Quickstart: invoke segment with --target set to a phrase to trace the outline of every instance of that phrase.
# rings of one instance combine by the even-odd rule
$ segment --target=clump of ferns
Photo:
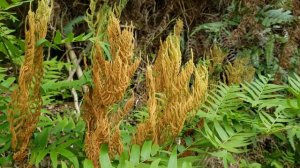
[[[31,137],[36,127],[41,112],[42,104],[42,100],[40,91],[41,89],[41,82],[43,75],[43,45],[36,46],[36,42],[40,39],[45,38],[47,31],[47,27],[52,7],[53,6],[49,6],[49,2],[45,0],[39,0],[38,7],[35,13],[30,9],[30,10],[26,19],[25,36],[25,59],[20,69],[18,81],[18,86],[11,96],[11,101],[8,110],[8,118],[10,125],[10,129],[12,136],[11,144],[14,151],[13,158],[18,166],[26,167],[26,159],[28,156],[28,145]]]
[[[174,140],[179,134],[183,128],[184,124],[189,116],[193,114],[192,112],[199,106],[204,99],[207,90],[208,82],[208,74],[206,68],[200,65],[195,66],[191,58],[186,64],[182,66],[182,56],[180,48],[180,36],[183,26],[182,20],[178,20],[174,29],[174,33],[169,35],[165,41],[161,43],[155,63],[147,66],[146,75],[146,85],[148,97],[147,105],[149,116],[144,122],[138,124],[136,133],[133,138],[132,142],[136,144],[141,144],[146,140],[151,140],[155,143],[160,144],[165,144],[166,142]],[[190,81],[194,78],[193,82]]]
[[[251,81],[254,77],[255,73],[255,69],[251,64],[249,57],[240,55],[239,56],[235,55],[233,60],[229,60],[231,56],[232,58],[230,51],[229,53],[222,50],[219,46],[215,44],[210,50],[208,54],[205,55],[205,59],[207,60],[209,77],[210,77],[210,86],[212,86],[216,84],[220,81],[227,82],[225,83],[232,84],[236,84],[240,83],[244,81]]]
[[[137,68],[140,62],[140,59],[133,59],[134,41],[132,26],[128,26],[123,30],[121,30],[119,21],[111,11],[108,18],[107,28],[105,34],[107,34],[107,40],[110,46],[111,60],[106,60],[104,52],[100,44],[103,41],[95,40],[94,49],[92,57],[92,74],[93,86],[89,88],[89,92],[84,95],[85,100],[83,106],[84,112],[83,117],[87,125],[85,139],[85,151],[89,159],[91,159],[95,167],[99,167],[99,152],[102,144],[108,144],[110,155],[120,154],[123,150],[119,127],[122,120],[128,113],[134,105],[134,96],[132,95],[127,101],[123,107],[121,107],[114,113],[110,111],[110,107],[117,103],[119,103],[123,100],[131,79]],[[101,28],[101,32],[105,29]]]

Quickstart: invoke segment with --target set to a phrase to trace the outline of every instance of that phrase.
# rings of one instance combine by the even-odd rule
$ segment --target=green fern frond
[[[249,103],[254,107],[259,107],[261,108],[269,106],[278,106],[278,101],[279,99],[284,97],[284,95],[277,93],[284,90],[286,86],[272,84],[268,83],[273,79],[269,76],[270,77],[265,77],[261,75],[259,75],[257,79],[256,79],[252,82],[245,82],[242,86],[245,91],[248,94],[239,94],[240,97],[245,101]],[[270,98],[271,99],[275,100],[272,102],[270,102]]]
[[[5,24],[1,23],[0,24],[0,36],[9,40],[12,40],[12,42],[16,41],[16,37],[13,35],[10,34],[16,31],[7,27],[6,26]]]
[[[288,77],[289,89],[294,95],[298,97],[299,95],[300,97],[300,77],[296,74],[292,75],[295,77],[290,76]]]
[[[216,119],[217,120],[222,120],[224,115],[232,112],[237,110],[237,109],[240,105],[242,102],[241,98],[240,100],[238,94],[241,90],[239,86],[234,85],[230,86],[228,86],[222,83],[221,83],[217,86],[216,90],[212,91],[208,96],[206,103],[203,104],[200,110],[197,114],[200,117],[204,117],[212,121]]]
[[[99,10],[95,8],[97,8],[97,1],[95,0],[91,0],[90,3],[89,7],[90,11],[86,13],[86,21],[92,33],[97,37],[101,36],[100,37],[102,41],[103,39],[105,34],[106,26],[107,26],[109,13],[111,12],[111,7],[106,3],[103,4]]]
[[[65,35],[69,35],[68,34],[73,32],[74,26],[75,26],[85,21],[86,17],[85,19],[85,16],[78,16],[68,22],[65,26],[64,25],[63,31]]]
[[[6,76],[5,72],[6,74],[7,69],[2,67],[0,67],[0,82],[4,80],[4,77]]]
[[[297,142],[294,141],[298,140],[298,144],[299,142],[300,144],[300,128],[299,124],[295,125],[291,128],[292,129],[287,130],[287,136],[290,143],[294,151],[296,150],[296,144]]]
[[[213,124],[213,128],[215,129],[210,129],[210,127],[205,122],[203,134],[206,138],[208,140],[217,148],[221,148],[234,153],[241,153],[246,151],[245,147],[251,143],[250,141],[250,137],[252,137],[256,134],[252,133],[241,132],[237,130],[236,130],[226,122],[225,123],[224,121],[222,126],[218,121],[214,121]]]
[[[57,61],[57,58],[55,57],[50,60],[44,61],[43,65],[44,69],[44,74],[43,83],[47,83],[51,81],[55,82],[61,80],[64,75],[63,71],[62,73],[63,67],[64,67],[68,65],[67,63],[64,63],[60,61]]]
[[[270,134],[278,132],[289,129],[290,127],[285,124],[287,124],[293,122],[293,120],[288,114],[284,112],[283,108],[277,108],[273,115],[264,111],[260,111],[258,112],[260,121],[258,127],[262,132],[263,133]]]
[[[289,10],[285,10],[282,8],[278,9],[274,9],[268,10],[263,12],[264,19],[262,20],[262,24],[267,27],[277,24],[281,24],[288,23],[292,22],[294,17],[293,16],[291,11]]]
[[[4,68],[0,67],[0,97],[1,99],[1,94],[7,92],[5,91],[10,90],[10,91],[14,88],[12,88],[14,83],[16,79],[15,77],[9,77],[6,75],[7,69],[8,68]]]

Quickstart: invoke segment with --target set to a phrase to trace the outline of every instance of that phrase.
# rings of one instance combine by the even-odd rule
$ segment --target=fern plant
[[[7,1],[3,0],[2,2],[1,0],[0,11],[0,54],[4,54],[7,57],[14,63],[20,65],[22,61],[22,56],[24,52],[24,42],[20,39],[14,35],[15,31],[14,29],[8,26],[11,23],[15,24],[19,22],[18,18],[17,18],[15,13],[9,11],[11,10],[11,9],[22,5],[31,1],[33,0],[28,0],[22,1],[18,0],[8,3]]]
[[[291,11],[290,10],[286,10],[282,8],[277,9],[273,9],[265,8],[261,10],[263,18],[262,20],[262,24],[266,27],[269,27],[278,24],[290,23],[292,22],[294,17],[293,16]]]
[[[251,82],[245,82],[240,85],[227,86],[221,83],[217,86],[215,90],[210,93],[205,104],[200,109],[196,115],[200,118],[204,118],[204,122],[203,129],[199,130],[200,133],[195,140],[195,146],[201,149],[207,147],[209,152],[210,156],[222,159],[225,167],[230,163],[237,163],[234,157],[236,153],[244,153],[250,150],[250,145],[255,146],[259,143],[259,139],[264,138],[274,139],[275,143],[281,148],[288,148],[280,155],[275,154],[280,151],[274,149],[273,152],[268,155],[264,161],[268,164],[275,164],[276,158],[279,160],[277,164],[281,164],[285,160],[284,156],[289,155],[285,152],[294,152],[294,154],[289,156],[293,162],[288,164],[296,165],[295,160],[300,153],[296,150],[299,146],[299,119],[299,111],[300,103],[299,95],[300,87],[299,76],[295,75],[289,78],[289,85],[278,85],[272,84],[272,76],[267,77],[260,75],[256,79]],[[295,95],[291,97],[287,91]],[[286,145],[281,145],[281,143]]]
[[[177,146],[173,148],[172,152],[165,151],[161,149],[158,145],[154,144],[150,141],[145,141],[141,146],[137,145],[133,145],[128,153],[124,152],[120,155],[120,157],[111,162],[108,152],[108,146],[104,144],[101,148],[100,155],[99,159],[101,167],[118,168],[178,168],[192,168],[192,164],[198,160],[198,157],[186,157],[178,158]]]
[[[224,117],[224,115],[229,114],[236,111],[241,103],[243,101],[239,99],[239,98],[238,94],[241,89],[237,86],[236,85],[230,86],[225,85],[227,84],[219,83],[221,84],[217,85],[215,90],[211,91],[207,98],[206,102],[202,107],[197,113],[198,117],[204,117],[212,121],[216,120],[218,121],[222,121]]]
[[[3,166],[11,164],[12,160],[12,156],[9,151],[11,150],[10,146],[11,136],[9,130],[9,124],[7,118],[7,106],[10,100],[9,96],[8,96],[12,91],[15,86],[14,85],[15,78],[13,77],[8,77],[6,73],[8,68],[4,68],[0,67],[0,154],[1,156],[0,161],[0,165],[4,165]]]
[[[66,161],[67,165],[72,166],[79,168],[80,164],[79,160],[84,157],[81,151],[83,144],[83,139],[85,127],[83,120],[76,121],[70,117],[60,117],[59,115],[55,116],[48,113],[44,110],[41,116],[38,126],[41,130],[39,133],[39,131],[34,134],[33,144],[31,147],[31,153],[30,160],[31,164],[37,167],[43,165],[43,160],[48,156],[50,156],[51,165],[53,168],[57,168],[60,162]]]
[[[249,82],[245,82],[242,86],[246,93],[247,94],[239,94],[240,97],[245,101],[249,103],[254,107],[258,107],[262,108],[263,107],[274,106],[278,105],[278,99],[282,98],[285,96],[281,94],[279,94],[279,92],[284,90],[286,86],[277,85],[268,83],[272,80],[272,77],[270,76],[267,77],[260,75],[257,76],[259,77],[252,82],[250,84]]]

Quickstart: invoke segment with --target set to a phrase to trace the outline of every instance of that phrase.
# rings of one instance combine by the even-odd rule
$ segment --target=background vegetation
[[[34,49],[43,48],[42,70],[38,71],[39,65],[28,66],[36,73],[43,72],[38,92],[42,101],[39,117],[30,134],[26,150],[25,163],[18,163],[15,154],[11,112],[17,113],[13,104],[14,100],[22,101],[27,94],[23,92],[17,92],[21,87],[22,68],[28,58],[28,42],[25,32],[29,31],[27,13],[31,9],[38,15],[38,1],[28,0],[0,0],[0,167],[26,166],[41,167],[95,167],[96,162],[102,167],[166,167],[170,168],[181,167],[248,167],[256,168],[263,167],[300,167],[300,45],[300,2],[296,0],[223,0],[210,1],[180,0],[142,0],[54,1],[47,26],[47,35],[41,37],[35,34]],[[109,40],[109,21],[111,8],[115,16],[120,22],[121,30],[133,29],[134,47],[132,54],[125,58],[127,63],[135,59],[139,64],[134,70],[127,81],[120,100],[114,101],[103,111],[116,112],[120,109],[126,112],[117,128],[123,148],[121,153],[111,153],[113,146],[109,143],[115,138],[116,126],[111,124],[111,139],[99,143],[99,155],[94,161],[86,148],[86,132],[97,130],[95,125],[88,128],[86,123],[92,123],[87,118],[87,114],[98,99],[102,92],[95,96],[94,100],[87,101],[87,90],[97,88],[94,68],[96,64],[95,53],[97,44],[101,51],[103,60],[109,62],[117,57],[119,53],[111,50],[110,46],[122,46],[131,42],[123,43]],[[170,62],[176,64],[181,71],[194,66],[191,61],[202,67],[206,67],[208,75],[208,85],[206,95],[196,99],[201,105],[194,108],[174,122],[166,122],[161,119],[161,123],[175,125],[183,121],[182,128],[175,137],[168,135],[163,144],[147,134],[141,143],[135,143],[137,129],[145,129],[140,125],[149,123],[152,108],[149,104],[149,96],[160,107],[176,107],[173,102],[184,105],[188,99],[172,99],[172,102],[163,104],[164,95],[169,95],[161,91],[158,84],[155,88],[156,93],[149,92],[149,65],[153,65],[154,70],[164,67],[175,67],[157,63],[157,59],[160,55],[160,47],[163,43],[167,46],[178,46],[176,51],[182,57],[173,57]],[[187,80],[171,81],[181,83],[187,82],[192,89],[193,84],[203,80],[194,74]],[[179,36],[174,27],[178,19],[182,19],[182,31]],[[130,108],[126,111],[126,102],[130,102]],[[35,123],[24,118],[24,123]],[[110,73],[106,73],[105,79],[110,78]],[[34,86],[28,83],[28,90]],[[32,89],[32,94],[37,93],[36,89]],[[125,65],[122,70],[127,74]],[[28,127],[22,128],[29,132]],[[121,34],[112,39],[118,39]],[[163,127],[157,126],[158,130]]]

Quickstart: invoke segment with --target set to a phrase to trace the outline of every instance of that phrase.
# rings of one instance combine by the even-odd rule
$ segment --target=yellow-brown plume
[[[235,63],[229,63],[229,64],[225,66],[225,73],[224,80],[226,77],[228,84],[238,84],[245,81],[251,81],[254,77],[255,73],[255,69],[253,66],[249,65],[250,63],[249,57],[239,57],[233,62]]]
[[[128,114],[134,104],[134,97],[132,96],[127,102],[123,108],[118,110],[116,113],[112,113],[108,110],[110,106],[121,101],[124,97],[124,95],[130,83],[130,81],[139,64],[140,59],[133,61],[134,38],[132,28],[126,28],[123,30],[120,29],[120,25],[118,19],[112,14],[110,14],[107,30],[112,60],[105,60],[103,49],[100,46],[100,41],[97,41],[94,46],[95,48],[93,55],[92,65],[93,81],[94,86],[90,88],[88,93],[84,96],[85,100],[83,107],[84,111],[83,117],[87,125],[85,140],[85,151],[89,159],[93,161],[95,167],[100,167],[98,162],[100,147],[101,145],[107,143],[109,147],[110,156],[122,152],[123,148],[120,135],[119,125],[125,115]]]
[[[148,102],[149,118],[145,122],[138,125],[137,132],[133,139],[133,143],[142,144],[145,140],[149,139],[156,143],[161,144],[176,137],[181,131],[186,120],[188,113],[191,112],[200,105],[205,96],[207,90],[208,80],[208,76],[206,68],[202,66],[195,66],[192,59],[190,60],[183,66],[181,61],[182,57],[180,49],[180,34],[182,30],[183,24],[180,19],[175,26],[174,34],[169,35],[165,41],[161,43],[157,58],[153,66],[147,66],[147,76]],[[192,86],[190,86],[193,75],[194,82]],[[158,101],[157,95],[160,96]]]
[[[229,53],[227,53],[223,51],[222,50],[218,45],[213,45],[213,46],[210,50],[208,55],[206,57],[207,60],[209,60],[209,65],[208,70],[210,75],[212,75],[214,72],[219,71],[220,71],[223,61],[228,54]]]
[[[14,91],[11,96],[11,101],[9,105],[8,114],[8,118],[10,125],[10,130],[12,135],[12,139],[11,143],[12,147],[15,152],[13,158],[19,166],[26,167],[23,165],[26,165],[25,160],[28,154],[28,150],[27,147],[30,139],[36,127],[37,122],[38,122],[42,105],[42,101],[40,91],[41,82],[43,74],[43,45],[36,46],[36,42],[40,39],[45,37],[47,33],[47,26],[51,12],[51,8],[46,0],[40,0],[38,3],[38,7],[36,13],[35,13],[30,10],[27,17],[25,31],[25,59],[20,69],[20,72],[18,80],[18,87]]]

